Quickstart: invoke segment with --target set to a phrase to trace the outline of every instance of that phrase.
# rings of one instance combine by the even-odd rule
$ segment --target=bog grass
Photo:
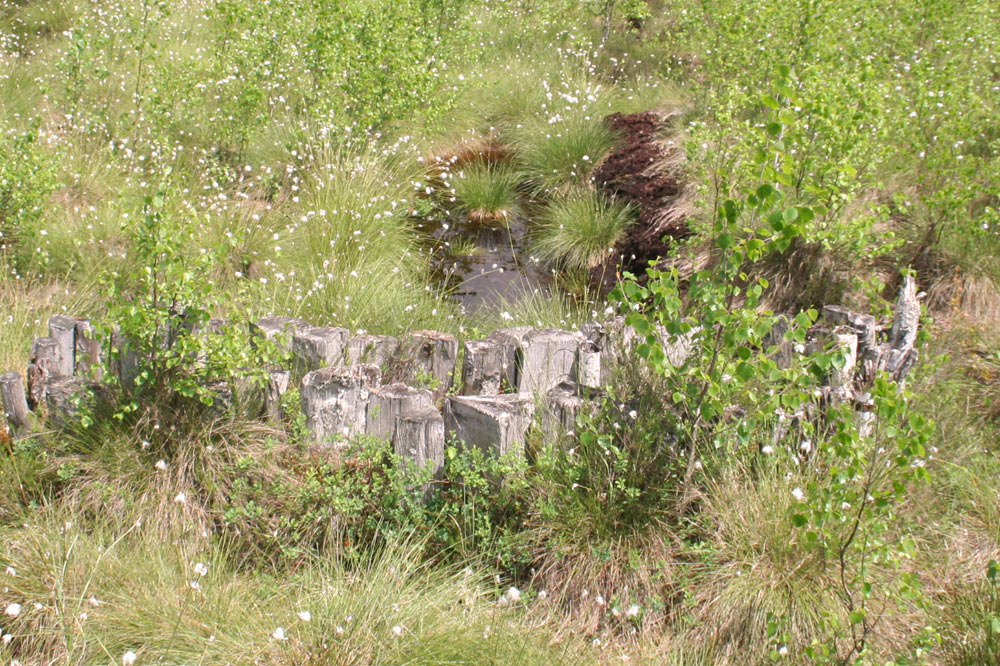
[[[629,207],[590,190],[582,189],[570,193],[555,200],[535,219],[532,234],[532,247],[535,255],[552,264],[570,269],[582,270],[596,268],[606,259],[633,220],[633,212]]]

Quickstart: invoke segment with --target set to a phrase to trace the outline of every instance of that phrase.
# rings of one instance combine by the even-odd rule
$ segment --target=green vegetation
[[[128,381],[94,372],[99,396],[76,422],[45,421],[29,434],[0,431],[0,661],[13,663],[538,664],[989,664],[1000,651],[1000,336],[1000,6],[989,0],[804,0],[770,3],[674,0],[190,0],[0,0],[0,371],[21,370],[52,313],[88,316]],[[450,441],[441,479],[402,463],[388,442],[364,437],[337,450],[313,450],[294,386],[269,423],[249,419],[274,364],[285,362],[279,345],[246,341],[246,322],[279,314],[378,334],[437,329],[472,337],[515,325],[569,328],[618,314],[637,335],[636,349],[567,433],[530,432],[526,454],[495,459]],[[826,403],[820,385],[847,362],[841,350],[813,346],[807,335],[825,304],[841,304],[887,323],[902,276],[913,275],[923,293],[919,361],[904,386],[876,377],[866,404],[879,427],[862,429],[853,410]],[[655,214],[688,231],[656,265],[607,266],[604,289],[590,278],[636,221],[636,205],[594,181],[594,172],[622,139],[603,122],[607,114],[650,111],[668,119],[656,139],[673,161],[638,165],[645,175],[670,167],[684,193]],[[434,237],[459,215],[503,230],[514,215],[527,224],[528,261],[552,269],[552,283],[467,314],[435,279]],[[481,258],[491,251],[472,237],[450,236],[450,259]],[[791,363],[777,363],[778,347],[803,350]]]
[[[518,183],[517,174],[511,169],[502,166],[474,165],[459,172],[451,181],[459,207],[469,220],[482,223],[503,225],[509,218],[517,214],[519,209],[516,190]]]
[[[533,247],[538,256],[545,260],[573,269],[590,269],[598,266],[605,261],[633,219],[627,206],[590,191],[571,193],[554,201],[536,220],[535,235]]]

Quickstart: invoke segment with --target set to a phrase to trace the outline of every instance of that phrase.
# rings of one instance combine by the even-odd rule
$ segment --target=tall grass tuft
[[[504,223],[519,212],[517,188],[519,178],[512,169],[501,165],[475,164],[467,167],[459,172],[450,182],[455,192],[459,208],[470,221],[486,224]]]
[[[595,166],[614,145],[614,133],[598,118],[588,117],[571,117],[554,123],[544,118],[532,118],[514,133],[521,167],[538,192],[564,192],[570,187],[588,183]]]
[[[630,207],[588,190],[578,190],[557,199],[548,206],[535,221],[533,233],[533,250],[541,259],[569,269],[589,269],[600,265],[614,246],[618,242],[633,219],[633,212]]]

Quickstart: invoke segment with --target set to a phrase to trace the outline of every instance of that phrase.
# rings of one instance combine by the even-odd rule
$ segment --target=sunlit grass
[[[533,239],[533,252],[545,261],[571,269],[589,269],[600,265],[608,255],[633,220],[633,214],[629,207],[589,190],[580,190],[556,199],[534,220]]]
[[[517,187],[519,179],[513,169],[503,166],[479,165],[475,164],[464,168],[450,181],[455,191],[459,208],[470,221],[485,223],[503,223],[519,212]]]

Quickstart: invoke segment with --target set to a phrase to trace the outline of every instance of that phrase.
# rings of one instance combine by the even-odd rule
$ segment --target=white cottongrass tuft
[[[271,638],[275,640],[288,640],[283,627],[278,626],[271,634]]]
[[[136,663],[137,658],[137,654],[132,650],[128,650],[123,654],[121,659],[123,666],[131,666]]]
[[[5,611],[6,615],[13,617],[18,616],[21,612],[22,608],[21,604],[15,603],[11,603],[6,606]]]
[[[310,622],[312,618],[311,613],[309,610],[298,611],[297,615],[300,620],[304,622]]]
[[[519,601],[521,597],[521,593],[519,589],[513,586],[511,586],[507,591],[505,596],[510,602],[515,603]]]

